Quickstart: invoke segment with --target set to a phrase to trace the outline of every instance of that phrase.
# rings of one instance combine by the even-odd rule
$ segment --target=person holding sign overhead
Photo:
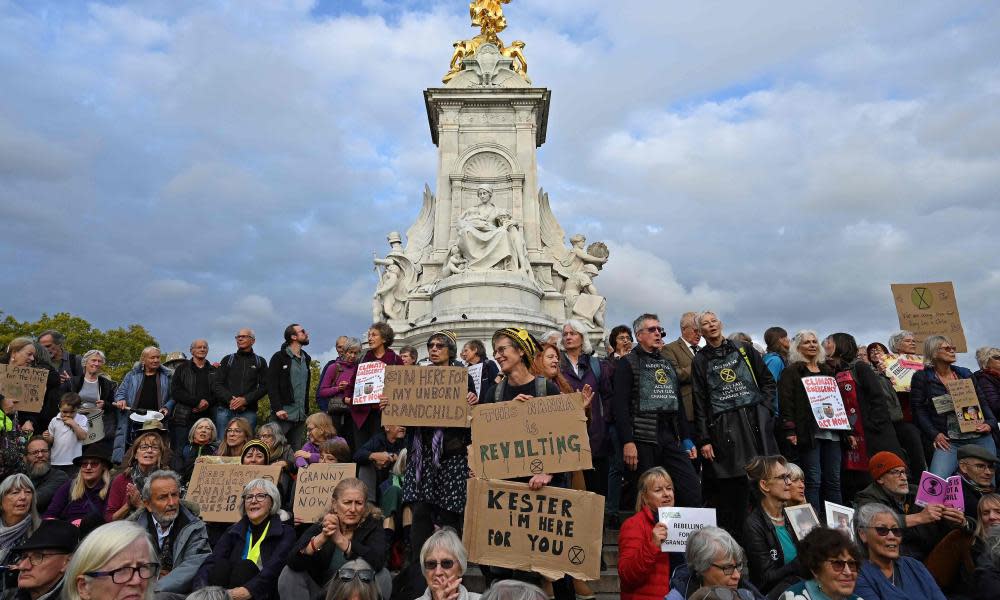
[[[661,545],[667,536],[667,525],[659,520],[659,508],[674,506],[674,484],[669,474],[664,468],[656,466],[640,474],[637,485],[636,513],[622,524],[618,542],[619,550],[618,569],[621,585],[621,600],[661,600],[670,590],[671,563],[669,553],[661,551]]]
[[[799,453],[799,463],[806,475],[806,497],[818,515],[823,513],[823,500],[842,504],[840,480],[842,455],[840,441],[848,436],[842,431],[850,428],[848,424],[838,425],[831,423],[826,427],[820,427],[821,422],[826,423],[828,418],[834,416],[834,405],[826,403],[822,404],[823,415],[817,415],[805,382],[821,381],[822,377],[832,383],[833,392],[837,392],[833,369],[824,363],[826,356],[815,332],[810,330],[801,330],[793,336],[789,350],[789,364],[783,372],[778,387],[782,431],[789,444],[797,448]]]
[[[966,433],[961,431],[947,384],[962,379],[972,379],[972,371],[956,365],[956,348],[948,337],[936,335],[927,338],[924,343],[924,356],[927,366],[913,375],[911,382],[911,402],[915,420],[926,438],[933,440],[934,452],[928,471],[945,479],[954,473],[958,463],[958,449],[967,445],[977,445],[996,456],[996,446],[991,434],[998,424],[988,404],[983,403],[981,407],[985,421],[975,427],[975,431]]]
[[[215,545],[212,553],[203,563],[194,579],[193,589],[198,589],[207,585],[217,585],[228,589],[230,600],[270,600],[277,597],[278,578],[296,538],[292,526],[282,521],[280,514],[281,497],[273,482],[265,479],[255,479],[245,484],[238,507],[242,518],[225,532]]]
[[[457,531],[462,531],[466,500],[469,469],[467,448],[471,441],[470,429],[458,427],[407,427],[408,457],[403,483],[403,502],[411,504],[413,515],[411,531],[411,557],[416,562],[421,547],[433,532],[434,526],[451,527]],[[427,368],[458,366],[456,335],[450,331],[438,331],[431,335],[426,343],[431,364]],[[467,375],[467,403],[472,406],[478,402],[472,377]]]
[[[43,430],[51,420],[58,412],[58,403],[60,392],[61,381],[57,372],[44,361],[38,359],[38,348],[30,337],[16,337],[8,345],[6,354],[0,358],[0,363],[9,365],[11,367],[43,369],[47,371],[45,393],[41,411],[37,413],[20,410],[16,411],[21,430],[29,434]],[[42,347],[42,352],[46,352]]]

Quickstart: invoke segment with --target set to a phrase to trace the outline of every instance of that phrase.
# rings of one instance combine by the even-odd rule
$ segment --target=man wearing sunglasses
[[[272,414],[292,448],[301,448],[305,441],[305,420],[308,412],[311,375],[310,369],[311,357],[304,349],[310,342],[308,332],[300,324],[290,324],[284,331],[284,343],[279,351],[274,354],[269,362],[267,382],[268,394],[271,404]]]
[[[638,475],[655,466],[663,466],[673,479],[677,506],[701,506],[701,486],[691,461],[696,456],[685,413],[675,366],[660,353],[664,343],[664,331],[656,314],[644,313],[632,323],[638,344],[620,360],[614,371],[614,397],[613,408],[616,426],[623,446],[623,457],[629,482],[634,482]]]
[[[13,564],[17,571],[17,592],[11,597],[17,600],[55,600],[59,598],[62,590],[62,579],[68,564],[79,542],[79,528],[63,521],[45,520],[24,544],[13,549],[12,553],[20,558]]]

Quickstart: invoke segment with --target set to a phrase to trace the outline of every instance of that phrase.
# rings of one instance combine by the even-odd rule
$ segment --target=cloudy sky
[[[613,257],[596,282],[609,299],[609,321],[624,322],[645,309],[659,312],[670,329],[684,310],[715,307],[731,331],[744,329],[758,338],[766,326],[854,332],[862,342],[884,338],[897,325],[889,283],[953,280],[970,346],[1000,345],[998,233],[1000,226],[1000,4],[989,2],[665,2],[585,0],[514,0],[505,10],[509,25],[505,40],[524,39],[533,83],[553,90],[547,143],[539,150],[539,177],[565,230],[608,243]],[[4,312],[28,320],[43,312],[72,311],[105,328],[139,321],[169,349],[185,349],[194,337],[208,337],[215,358],[230,350],[235,327],[255,326],[261,353],[275,350],[284,324],[301,321],[311,333],[314,355],[323,355],[340,333],[361,334],[369,323],[373,249],[384,255],[386,232],[410,227],[437,166],[421,91],[439,85],[456,39],[472,37],[466,0],[428,1],[51,2],[0,0],[0,249]]]

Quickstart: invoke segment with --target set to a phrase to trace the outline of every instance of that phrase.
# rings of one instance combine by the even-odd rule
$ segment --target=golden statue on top
[[[530,82],[527,76],[527,64],[523,52],[525,45],[523,41],[514,41],[510,47],[505,47],[497,34],[505,29],[507,25],[502,9],[502,5],[509,4],[511,0],[472,0],[469,5],[472,27],[480,27],[480,34],[468,40],[460,40],[453,43],[454,51],[448,71],[442,80],[445,84],[461,71],[462,62],[464,58],[473,56],[478,48],[485,43],[491,43],[497,46],[502,55],[513,60],[512,70],[520,75]]]

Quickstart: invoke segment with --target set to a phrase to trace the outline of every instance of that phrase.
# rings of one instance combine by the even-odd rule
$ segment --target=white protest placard
[[[384,390],[385,378],[385,364],[377,360],[359,364],[357,371],[356,380],[352,402],[355,405],[378,404]]]
[[[472,377],[474,384],[477,397],[481,395],[481,391],[482,375],[484,363],[481,362],[476,364],[467,366],[468,374]]]
[[[708,508],[668,507],[660,507],[659,512],[659,522],[665,523],[668,529],[667,536],[661,547],[662,552],[684,552],[689,538],[695,532],[705,527],[717,525],[716,509]]]
[[[802,378],[802,382],[809,400],[813,414],[819,428],[827,430],[851,430],[851,428],[836,379],[828,376],[811,376]]]

